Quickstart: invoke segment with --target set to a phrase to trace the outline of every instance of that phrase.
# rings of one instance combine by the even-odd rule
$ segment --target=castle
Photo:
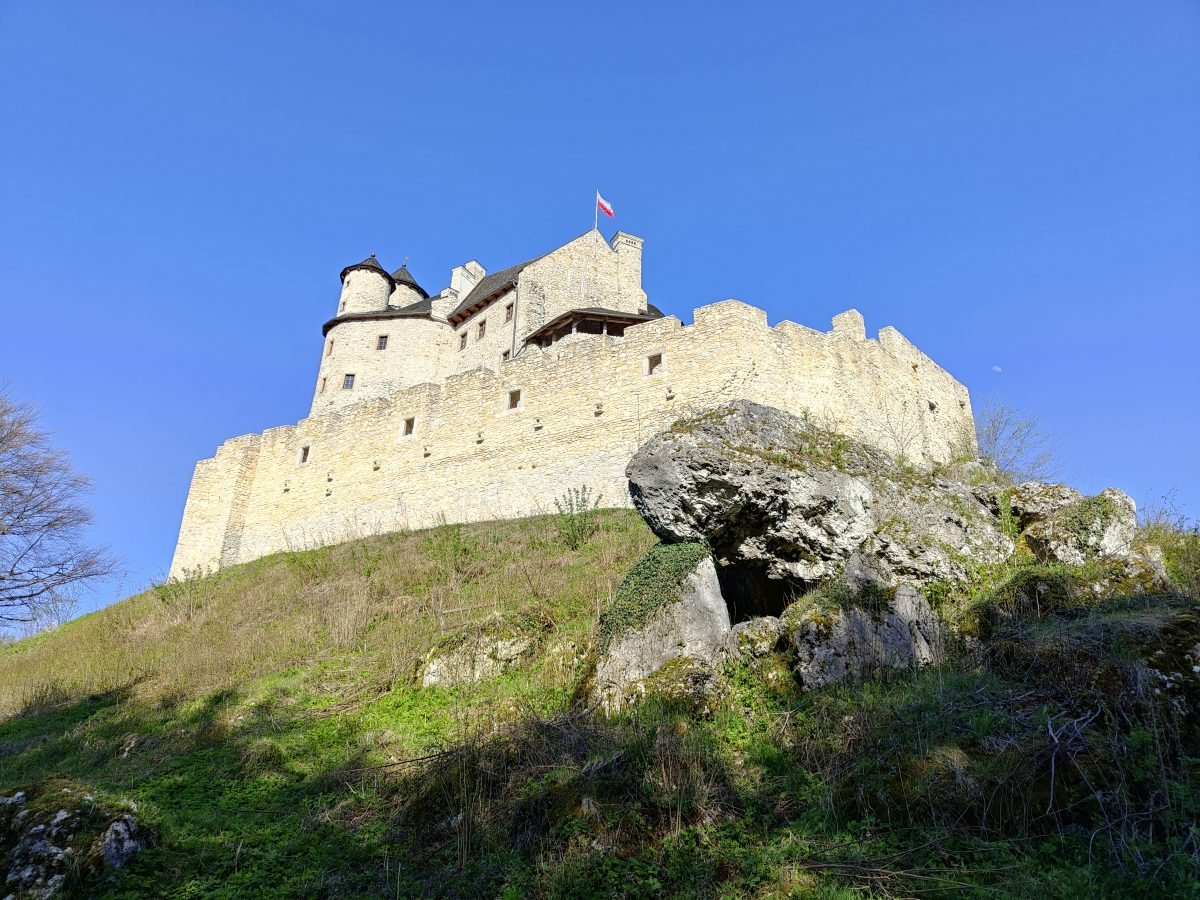
[[[323,325],[323,343],[310,414],[298,423],[230,439],[195,467],[170,575],[214,570],[282,550],[307,548],[394,530],[553,511],[555,499],[584,484],[599,494],[604,506],[629,505],[624,468],[640,442],[687,413],[743,398],[799,414],[807,413],[838,430],[919,462],[947,459],[959,441],[975,439],[967,389],[889,326],[868,340],[862,316],[853,309],[836,316],[828,333],[784,321],[770,328],[764,311],[732,299],[700,307],[690,326],[650,305],[641,283],[643,239],[619,231],[607,242],[596,228],[545,255],[491,274],[474,260],[453,269],[448,287],[430,296],[403,266],[390,274],[372,257],[343,269],[336,315]]]

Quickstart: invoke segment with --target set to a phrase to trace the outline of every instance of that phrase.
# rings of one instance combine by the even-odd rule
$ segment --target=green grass
[[[1175,734],[1163,705],[1136,693],[1138,657],[1155,651],[1183,666],[1194,627],[1163,628],[1189,609],[1187,602],[1152,597],[1076,604],[996,620],[976,657],[809,694],[799,692],[783,652],[726,669],[726,692],[699,718],[687,704],[659,696],[607,718],[570,704],[590,644],[637,622],[677,595],[683,577],[707,551],[694,545],[660,546],[632,511],[599,511],[596,530],[570,550],[552,518],[440,528],[265,559],[198,582],[162,587],[0,652],[0,795],[24,787],[39,808],[59,804],[62,785],[112,810],[131,800],[155,842],[119,876],[83,869],[71,889],[90,897],[230,897],[327,896],[584,897],[1197,896],[1196,744]],[[416,673],[425,653],[491,622],[545,630],[540,653],[496,678],[469,687],[420,689]],[[1011,574],[979,576],[978,593],[1008,584]],[[1072,733],[1061,729],[1098,705],[1105,710]],[[851,602],[835,591],[821,602]]]

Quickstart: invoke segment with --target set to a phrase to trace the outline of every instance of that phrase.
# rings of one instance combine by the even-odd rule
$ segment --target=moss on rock
[[[711,552],[704,543],[677,543],[673,544],[660,544],[650,549],[633,567],[619,586],[612,602],[600,617],[596,649],[601,656],[623,635],[645,624],[655,611],[678,600],[687,578]]]

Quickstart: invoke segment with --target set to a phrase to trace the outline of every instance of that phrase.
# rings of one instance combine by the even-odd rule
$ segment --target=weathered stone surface
[[[738,623],[733,626],[727,646],[730,653],[742,659],[763,657],[775,651],[780,642],[783,631],[780,619],[774,616],[761,616]]]
[[[1035,522],[1047,519],[1059,510],[1071,505],[1083,497],[1078,491],[1064,484],[1050,484],[1035,482],[1025,482],[1014,487],[1006,492],[1011,511],[1016,518],[1021,529],[1026,528]]]
[[[658,434],[639,449],[627,468],[634,504],[660,538],[670,541],[708,541],[723,564],[760,567],[771,577],[815,583],[850,572],[852,579],[891,585],[964,577],[969,562],[997,562],[1012,553],[1013,542],[999,531],[993,517],[968,486],[946,479],[921,476],[900,468],[889,456],[864,444],[827,431],[804,419],[747,401],[740,401]]]
[[[592,695],[609,707],[619,706],[636,685],[653,675],[673,660],[688,660],[690,666],[711,666],[726,644],[731,628],[728,608],[722,595],[712,557],[705,557],[687,578],[678,599],[656,610],[645,623],[617,638],[598,659],[592,682]]]
[[[725,689],[725,682],[712,660],[704,660],[687,657],[677,657],[669,660],[648,676],[626,686],[620,696],[620,702],[628,702],[648,696],[654,696],[688,707],[692,713],[708,717],[713,713]],[[612,708],[615,704],[609,700],[608,707]]]
[[[797,675],[804,690],[820,688],[848,678],[860,678],[880,669],[909,668],[931,663],[940,659],[944,648],[945,630],[923,596],[909,585],[898,588],[893,599],[884,609],[867,609],[850,606],[829,609],[799,601],[785,612],[782,625],[794,651]]]
[[[44,802],[50,796],[56,805],[48,808],[28,804],[24,790],[0,799],[0,891],[7,898],[52,898],[67,892],[69,875],[75,878],[101,864],[120,869],[145,845],[135,817],[127,813],[118,815],[95,804],[92,795],[84,795],[78,806],[73,788],[60,788],[52,783],[34,790],[34,796]],[[68,805],[56,809],[58,801]]]
[[[535,636],[527,634],[505,635],[490,634],[486,629],[464,637],[460,642],[450,646],[440,645],[429,652],[422,668],[421,677],[422,687],[440,686],[444,687],[474,683],[501,675],[534,650],[537,644]]]
[[[1024,533],[1027,543],[1042,562],[1077,566],[1098,558],[1125,559],[1130,555],[1136,530],[1136,505],[1128,495],[1116,488],[1108,488],[1097,496],[1078,499],[1056,510],[1046,518],[1034,522]]]
[[[108,867],[116,869],[123,868],[143,847],[139,834],[138,823],[133,816],[126,814],[111,823],[101,841],[100,849],[103,860]]]

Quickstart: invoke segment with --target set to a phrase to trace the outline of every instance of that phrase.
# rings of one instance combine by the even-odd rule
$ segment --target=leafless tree
[[[36,411],[29,404],[16,402],[0,385],[0,624],[33,623],[54,619],[69,603],[73,589],[111,573],[112,563],[106,552],[87,541],[86,530],[93,517],[83,501],[91,486],[85,475],[74,472],[65,453],[52,446],[45,432],[38,427]]]
[[[1046,431],[1036,416],[1023,412],[996,399],[985,399],[975,414],[977,439],[980,454],[988,457],[1017,483],[1028,481],[1049,481],[1059,476],[1060,468],[1058,439]]]

